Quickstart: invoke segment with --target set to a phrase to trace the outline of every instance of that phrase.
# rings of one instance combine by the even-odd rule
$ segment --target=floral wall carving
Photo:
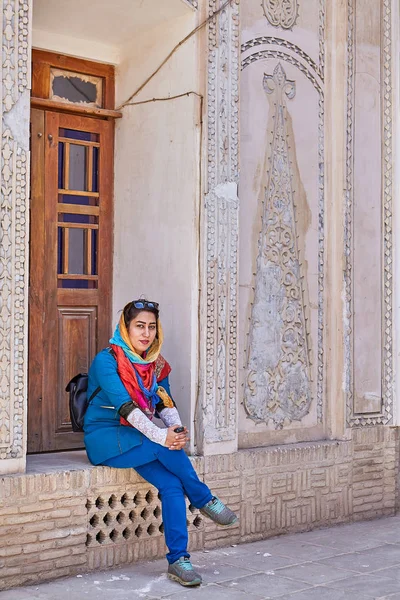
[[[295,25],[298,15],[299,6],[297,0],[263,0],[262,5],[265,16],[271,25],[275,27],[281,27],[284,29],[290,29]]]
[[[243,390],[242,401],[245,415],[257,424],[266,422],[268,431],[304,427],[321,431],[324,418],[325,386],[324,346],[325,340],[325,218],[324,144],[325,0],[316,0],[309,10],[313,12],[313,22],[306,33],[312,41],[306,51],[299,36],[292,42],[291,31],[285,32],[281,36],[261,35],[252,38],[249,27],[242,45],[243,93],[241,101],[244,108],[242,127],[245,142],[242,146],[242,161],[241,176],[241,201],[248,207],[241,212],[241,225],[245,232],[240,248],[253,238],[252,249],[256,247],[254,232],[259,232],[257,251],[241,250],[248,261],[240,265],[242,308],[249,307],[248,322],[242,322],[243,354]],[[238,439],[244,445],[263,444],[263,427],[242,423]],[[260,108],[260,74],[263,67],[268,69],[264,79],[264,89],[270,98],[268,111]],[[267,143],[254,131],[267,121]],[[308,210],[310,215],[308,222],[299,228],[297,221],[303,219]],[[307,125],[302,124],[302,111],[307,113]],[[263,168],[262,151],[269,157]],[[309,161],[298,161],[306,153]],[[276,10],[283,3],[271,3]],[[254,259],[251,275],[248,263]],[[255,14],[255,6],[247,16]],[[253,27],[258,31],[258,20]],[[252,217],[245,216],[250,209]],[[298,82],[302,91],[298,93]]]
[[[197,416],[203,427],[197,431],[199,446],[202,438],[208,443],[236,441],[237,405],[237,328],[238,306],[237,290],[238,286],[238,204],[237,191],[238,175],[239,27],[239,0],[234,0],[209,24],[208,31],[207,151],[207,169],[205,187],[205,203],[202,217],[205,239],[202,252],[204,269],[202,275],[202,284],[203,327],[201,331],[200,382],[201,409]],[[224,4],[223,0],[208,0],[208,14],[212,14]]]
[[[294,99],[296,92],[295,82],[288,80],[283,66],[279,62],[272,75],[264,75],[264,88],[267,94],[274,95],[275,112],[269,163],[269,181],[266,189],[258,251],[255,285],[255,292],[250,323],[248,371],[245,383],[244,404],[247,412],[254,421],[271,421],[278,429],[294,420],[300,421],[309,411],[312,398],[310,361],[305,296],[303,286],[308,284],[301,275],[301,261],[299,252],[295,195],[293,188],[289,147],[296,144],[288,132],[285,115],[286,111],[286,99]]]
[[[2,200],[0,212],[0,282],[1,286],[0,307],[0,459],[23,458],[26,385],[27,350],[27,293],[28,277],[27,264],[28,182],[28,169],[29,109],[30,37],[30,6],[27,0],[5,0],[3,4],[2,35],[1,160],[1,192]]]

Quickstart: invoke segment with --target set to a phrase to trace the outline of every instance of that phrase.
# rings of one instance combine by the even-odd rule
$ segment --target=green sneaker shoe
[[[213,499],[200,509],[200,513],[208,517],[216,523],[221,526],[230,526],[234,524],[239,520],[236,514],[226,506],[218,498],[214,496]]]
[[[188,557],[182,557],[173,563],[168,565],[168,571],[167,575],[169,579],[176,581],[182,585],[187,587],[192,586],[199,586],[202,582],[202,577],[194,569]]]

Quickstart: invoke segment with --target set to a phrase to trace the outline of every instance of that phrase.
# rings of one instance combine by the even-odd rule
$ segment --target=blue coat
[[[117,362],[109,350],[105,349],[96,355],[89,370],[88,388],[87,393],[89,398],[96,388],[101,387],[101,391],[94,397],[87,409],[84,420],[84,439],[88,458],[92,464],[97,465],[109,459],[119,455],[142,443],[142,434],[134,428],[126,426],[120,424],[119,408],[124,404],[131,401],[130,397],[117,372]],[[158,383],[170,394],[169,381],[167,377]]]

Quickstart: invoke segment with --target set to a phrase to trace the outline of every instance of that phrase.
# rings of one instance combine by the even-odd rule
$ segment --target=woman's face
[[[151,312],[143,310],[130,322],[128,330],[130,341],[136,353],[142,355],[151,345],[156,337],[157,327],[156,319],[155,315]]]

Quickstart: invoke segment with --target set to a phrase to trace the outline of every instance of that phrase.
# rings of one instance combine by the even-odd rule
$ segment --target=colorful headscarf
[[[154,414],[156,405],[162,400],[164,407],[173,407],[174,403],[164,388],[157,383],[156,362],[161,357],[160,353],[163,341],[163,334],[160,322],[157,318],[157,334],[152,344],[143,357],[136,353],[131,343],[123,314],[122,314],[110,343],[116,356],[118,373],[134,404],[139,408],[151,419]],[[170,366],[166,362],[163,371],[167,376],[170,371]],[[121,419],[122,424],[128,424],[125,420]]]

